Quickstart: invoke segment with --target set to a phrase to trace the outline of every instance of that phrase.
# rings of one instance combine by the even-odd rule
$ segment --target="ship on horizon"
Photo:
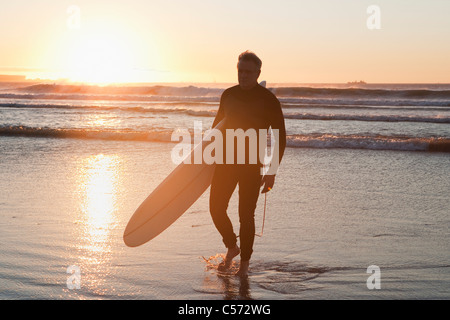
[[[365,81],[361,80],[359,81],[355,81],[347,82],[347,84],[352,85],[356,85],[354,84],[358,85],[367,84]]]

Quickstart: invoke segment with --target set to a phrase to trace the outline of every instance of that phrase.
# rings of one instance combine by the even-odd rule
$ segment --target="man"
[[[225,259],[219,267],[221,271],[228,269],[234,257],[241,254],[241,260],[239,269],[236,275],[244,277],[248,274],[249,263],[253,250],[255,231],[255,224],[254,213],[256,208],[260,187],[264,185],[262,193],[270,191],[273,187],[275,179],[275,174],[267,174],[262,177],[261,172],[262,163],[258,160],[256,164],[248,161],[250,148],[245,145],[246,162],[242,164],[230,164],[224,161],[216,166],[211,186],[210,197],[210,212],[214,223],[222,237],[224,243],[228,250]],[[270,164],[277,168],[282,158],[286,144],[286,134],[283,114],[279,100],[267,89],[258,84],[258,78],[260,74],[262,62],[254,53],[247,51],[239,55],[237,67],[239,85],[226,89],[221,96],[219,109],[213,124],[213,128],[225,117],[227,129],[241,129],[245,131],[249,129],[261,130],[276,129],[279,133],[278,145],[274,146],[279,150],[279,162]],[[239,193],[240,249],[237,245],[237,237],[233,230],[233,226],[226,212],[230,198],[239,183]],[[224,137],[224,147],[226,142]]]

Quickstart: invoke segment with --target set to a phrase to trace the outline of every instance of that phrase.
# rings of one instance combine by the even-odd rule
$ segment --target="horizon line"
[[[127,82],[98,83],[85,81],[74,81],[66,78],[54,79],[39,78],[35,79],[27,79],[27,76],[22,74],[0,74],[0,82],[33,82],[37,83],[42,82],[51,82],[52,84],[65,85],[77,85],[100,86],[129,85],[161,84],[207,84],[222,85],[237,84],[237,82],[228,82],[188,81],[149,81]],[[356,83],[356,84],[361,86],[368,85],[400,85],[404,84],[407,85],[416,84],[420,85],[431,84],[450,85],[450,82],[366,82],[360,84]],[[297,82],[293,81],[273,82],[265,80],[269,83],[280,85],[285,84],[323,84],[346,85],[353,85],[354,83],[346,82]],[[4,79],[2,78],[19,78],[16,80],[12,80]]]

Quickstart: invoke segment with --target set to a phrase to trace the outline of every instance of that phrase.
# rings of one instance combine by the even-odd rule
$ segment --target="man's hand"
[[[275,175],[266,175],[262,178],[261,182],[261,186],[265,185],[261,193],[265,193],[271,190],[273,187],[275,180]]]

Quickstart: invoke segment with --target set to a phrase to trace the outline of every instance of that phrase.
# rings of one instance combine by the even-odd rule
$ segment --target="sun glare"
[[[132,75],[132,65],[133,57],[126,44],[112,34],[104,33],[85,34],[80,35],[71,45],[69,49],[66,69],[68,73],[67,77],[70,81],[103,84],[129,81]]]
[[[48,67],[46,71],[32,72],[27,73],[27,79],[40,79],[63,80],[73,82],[80,82],[89,84],[104,85],[118,83],[141,82],[148,82],[157,81],[160,75],[153,68],[158,69],[158,53],[155,47],[152,47],[151,34],[147,33],[141,34],[135,30],[130,29],[125,25],[106,20],[97,19],[95,22],[83,20],[79,29],[67,29],[52,40],[48,47],[50,53],[46,59]]]
[[[106,156],[102,154],[87,158],[82,171],[82,185],[85,196],[83,208],[90,230],[107,229],[108,225],[114,221],[113,215],[115,210],[115,198],[116,192],[115,188],[117,183],[117,168],[119,160],[117,156]]]
[[[105,283],[108,279],[110,271],[109,265],[113,249],[112,246],[112,240],[113,231],[117,226],[118,222],[117,212],[118,208],[117,197],[119,193],[121,181],[121,158],[117,155],[113,155],[95,154],[82,159],[76,169],[77,188],[74,195],[78,195],[80,208],[75,223],[80,227],[79,238],[76,244],[76,258],[77,264],[83,271],[83,285],[100,294],[105,290]]]

